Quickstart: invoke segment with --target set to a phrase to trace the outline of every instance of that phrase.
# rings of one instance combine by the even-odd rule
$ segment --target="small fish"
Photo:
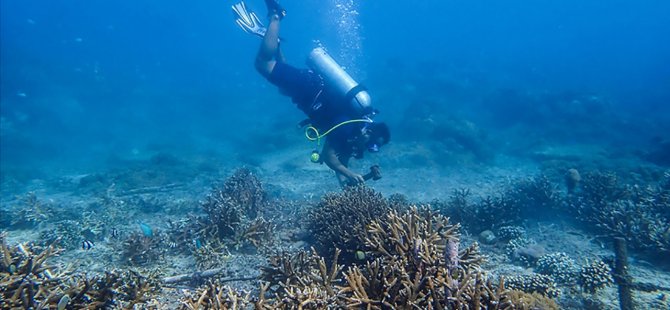
[[[88,240],[84,240],[83,242],[82,240],[82,249],[85,250],[89,250],[93,248],[94,247],[94,243],[92,241]]]
[[[148,225],[142,222],[139,222],[139,225],[142,232],[145,237],[153,237],[153,232],[152,228]]]
[[[112,228],[111,231],[110,236],[114,239],[118,239],[120,235],[119,231],[115,228]]]
[[[27,97],[27,94],[24,92],[20,91],[15,94],[19,97],[23,97],[23,98]]]

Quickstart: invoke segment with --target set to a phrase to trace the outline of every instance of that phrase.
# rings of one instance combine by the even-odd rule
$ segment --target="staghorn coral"
[[[210,239],[218,239],[238,248],[246,244],[250,244],[256,247],[267,247],[273,242],[275,225],[261,216],[262,212],[267,208],[269,204],[260,181],[247,169],[238,169],[230,178],[225,181],[222,187],[213,189],[202,204],[207,216],[196,220],[196,228],[190,227],[186,229],[195,232],[195,238]]]
[[[61,251],[51,246],[40,248],[32,244],[19,244],[15,246],[8,246],[6,239],[6,234],[1,234],[0,239],[0,308],[6,309],[15,308],[40,308],[50,305],[55,305],[64,293],[67,288],[65,281],[67,277],[67,271],[56,268],[46,262]]]
[[[503,198],[504,204],[509,205],[513,205],[520,210],[524,218],[533,217],[542,217],[546,212],[550,211],[560,205],[558,191],[555,185],[551,183],[545,175],[535,176],[535,177],[518,180],[504,193]]]
[[[113,271],[107,272],[101,277],[90,277],[80,274],[73,275],[71,270],[67,268],[55,268],[47,262],[61,251],[51,246],[43,248],[30,244],[19,244],[12,247],[7,244],[5,235],[0,235],[0,308],[33,308],[37,309],[50,308],[56,309],[60,305],[73,309],[128,308],[148,302],[151,294],[160,291],[159,281],[156,274],[144,276],[132,271]]]
[[[410,201],[409,200],[406,196],[402,194],[397,193],[395,194],[391,194],[388,198],[388,203],[390,208],[394,210],[404,210],[408,209],[411,205]]]
[[[194,246],[193,253],[193,257],[195,261],[196,267],[200,270],[210,269],[222,266],[231,259],[231,255],[227,247],[221,242],[217,240],[212,241],[212,242],[198,246]]]
[[[605,263],[601,260],[593,260],[595,261],[588,262],[579,270],[578,277],[578,282],[583,291],[593,294],[599,290],[614,283],[610,266]]]
[[[45,246],[52,244],[70,250],[78,248],[83,238],[81,234],[81,226],[79,222],[70,220],[66,220],[53,224],[56,227],[40,231],[38,241],[38,245]]]
[[[197,310],[202,309],[245,309],[251,306],[250,292],[245,292],[239,291],[228,286],[215,281],[211,281],[206,285],[197,290],[197,291],[182,298],[183,309]]]
[[[657,184],[650,184],[643,186],[622,184],[614,173],[588,173],[582,182],[581,190],[570,196],[567,202],[567,209],[580,220],[599,230],[615,237],[621,237],[626,239],[631,247],[652,252],[665,254],[670,253],[670,210],[670,204],[668,199],[670,192],[666,185],[667,179],[663,180]]]
[[[321,200],[318,205],[308,211],[308,218],[307,229],[313,237],[318,250],[332,251],[335,247],[341,249],[348,255],[344,259],[349,258],[354,251],[361,249],[363,245],[358,236],[365,235],[365,226],[372,221],[385,215],[390,209],[388,202],[381,194],[376,192],[372,189],[364,186],[349,187],[340,192],[326,194]]]
[[[484,259],[476,243],[462,251],[458,252],[459,224],[451,225],[446,217],[439,215],[427,208],[419,209],[414,207],[402,214],[392,211],[383,219],[374,221],[369,225],[365,241],[366,246],[375,258],[362,266],[353,266],[348,268],[344,275],[347,284],[340,291],[349,309],[366,307],[370,309],[395,308],[428,308],[445,309],[449,308],[476,309],[498,305],[509,305],[503,289],[489,281],[479,268]]]
[[[146,236],[140,232],[135,232],[130,235],[116,247],[120,247],[122,261],[131,266],[141,266],[162,260],[168,252],[168,246],[166,242],[167,238],[165,234],[154,230],[153,236]]]
[[[476,243],[458,252],[458,225],[450,225],[448,219],[426,208],[420,209],[414,207],[402,213],[391,211],[383,218],[371,221],[363,235],[370,259],[363,264],[349,266],[345,272],[338,262],[340,251],[336,249],[329,265],[312,247],[312,252],[300,251],[292,254],[284,252],[270,258],[268,266],[262,268],[260,295],[252,302],[255,309],[426,309],[532,309],[546,304],[548,309],[553,309],[555,304],[550,300],[505,289],[503,280],[495,284],[479,267],[483,260]],[[230,308],[230,302],[241,299],[224,296],[228,288],[207,288],[190,298],[190,307],[201,306],[218,296],[215,304],[209,303],[210,307]],[[243,302],[236,304],[239,308],[250,307]]]
[[[65,293],[69,298],[68,305],[76,309],[132,309],[136,306],[148,304],[152,302],[151,297],[160,291],[160,282],[156,273],[150,273],[147,277],[131,270],[122,271],[112,270],[104,273],[104,275],[91,277],[83,276],[78,276]]]
[[[261,217],[258,217],[244,224],[242,228],[238,231],[232,240],[232,244],[238,249],[248,244],[252,245],[256,248],[266,250],[270,249],[274,243],[274,238],[275,224]]]
[[[48,219],[53,219],[55,214],[54,206],[50,203],[46,203],[38,199],[36,194],[33,192],[27,192],[24,196],[19,198],[19,204],[14,207],[14,214],[8,217],[10,219],[10,226],[17,228],[24,228],[33,227],[44,222]]]
[[[259,299],[256,303],[256,309],[293,309],[297,308],[308,309],[322,309],[327,306],[342,305],[336,285],[341,281],[340,277],[343,266],[338,264],[340,251],[336,249],[329,268],[324,258],[319,256],[313,247],[310,255],[305,251],[300,251],[291,255],[287,253],[270,257],[269,266],[263,267],[261,278],[263,282]],[[271,298],[267,300],[268,294]]]

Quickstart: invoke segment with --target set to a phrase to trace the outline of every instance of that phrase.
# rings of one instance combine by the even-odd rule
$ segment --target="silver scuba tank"
[[[338,96],[340,100],[349,105],[348,109],[359,116],[363,116],[372,113],[371,98],[363,85],[357,83],[323,48],[317,47],[311,51],[307,59],[307,65],[313,70],[322,76],[324,80],[327,89],[331,91],[334,96]]]

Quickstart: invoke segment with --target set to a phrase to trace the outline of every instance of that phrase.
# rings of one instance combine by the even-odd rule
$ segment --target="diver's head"
[[[364,134],[367,138],[366,146],[369,152],[378,152],[380,147],[384,145],[389,143],[390,139],[390,131],[388,127],[385,123],[381,122],[379,123],[371,123],[367,126]]]
[[[352,144],[356,158],[361,158],[365,150],[373,153],[378,152],[380,147],[386,144],[390,141],[390,131],[388,127],[385,123],[380,123],[372,122],[367,124],[362,128],[361,133],[354,139]]]

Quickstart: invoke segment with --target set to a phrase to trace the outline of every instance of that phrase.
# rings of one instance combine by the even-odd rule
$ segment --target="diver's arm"
[[[338,178],[342,184],[342,179],[339,177],[340,175],[348,178],[351,183],[362,183],[365,181],[361,175],[355,173],[346,167],[340,160],[335,150],[328,141],[326,141],[322,153],[324,163],[330,168],[338,174]]]

